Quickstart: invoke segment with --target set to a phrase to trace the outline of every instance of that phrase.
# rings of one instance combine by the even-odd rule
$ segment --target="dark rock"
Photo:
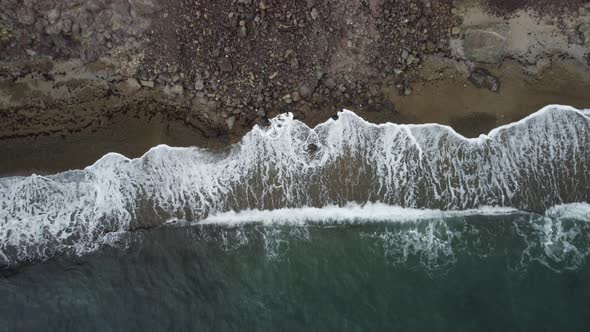
[[[319,147],[315,144],[312,143],[307,146],[306,151],[310,153],[314,153],[318,151],[319,149]]]
[[[336,83],[334,79],[330,77],[323,81],[324,84],[327,88],[332,89],[336,87]]]
[[[313,80],[313,81],[300,87],[300,94],[302,98],[308,99],[312,96],[319,82],[317,80]]]
[[[232,71],[233,69],[233,67],[229,59],[225,57],[224,57],[220,59],[219,63],[219,67],[222,72],[226,72],[227,73]]]
[[[207,128],[204,133],[206,137],[211,138],[215,138],[219,136],[220,134],[219,130],[215,128]]]
[[[472,84],[478,88],[485,88],[493,92],[498,92],[500,88],[500,83],[499,79],[491,74],[488,70],[481,68],[475,68],[471,73],[469,79]]]

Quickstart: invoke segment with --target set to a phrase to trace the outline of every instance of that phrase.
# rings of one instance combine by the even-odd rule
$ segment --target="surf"
[[[198,222],[219,214],[255,210],[262,211],[304,208],[344,207],[350,204],[378,204],[416,211],[476,210],[486,208],[508,208],[539,213],[558,205],[590,201],[590,119],[587,112],[566,106],[550,105],[523,120],[497,128],[477,138],[465,138],[446,125],[430,124],[421,125],[373,124],[346,110],[312,129],[286,113],[271,119],[268,127],[256,126],[237,144],[222,152],[214,152],[199,148],[178,148],[161,145],[153,148],[140,158],[130,159],[118,154],[107,154],[90,167],[49,176],[8,177],[0,179],[0,259],[4,265],[48,258],[67,250],[82,254],[96,250],[104,240],[117,233],[160,226],[171,220]]]

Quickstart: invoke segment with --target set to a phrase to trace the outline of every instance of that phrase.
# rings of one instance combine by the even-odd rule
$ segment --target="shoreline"
[[[150,151],[160,145],[166,145],[172,148],[196,147],[219,151],[241,143],[230,141],[228,136],[220,137],[214,140],[189,129],[183,124],[178,122],[169,124],[164,129],[159,118],[149,119],[134,119],[125,123],[124,126],[117,126],[92,132],[78,132],[71,135],[59,137],[29,137],[0,140],[0,154],[12,156],[9,161],[0,165],[0,177],[14,176],[45,175],[51,175],[70,170],[80,170],[93,165],[102,158],[110,153],[120,154],[130,159],[142,158]],[[590,116],[587,109],[564,105],[551,104],[544,106],[520,119],[511,122],[503,123],[479,134],[486,136],[493,135],[502,129],[517,125],[555,106],[566,110],[576,111],[585,116]],[[425,122],[416,124],[409,123],[400,125],[419,126],[427,126],[431,125],[447,127],[452,132],[465,140],[478,140],[480,136],[473,137],[464,135],[453,126],[437,123]],[[399,124],[390,122],[373,122],[361,117],[366,123],[374,125]],[[146,140],[145,129],[149,129],[149,139]],[[325,121],[308,127],[314,128],[331,119]],[[473,122],[469,122],[468,126],[473,126]],[[341,110],[345,112],[352,112],[349,110]],[[361,116],[353,112],[356,116]]]
[[[285,2],[284,6],[272,7],[273,1],[247,1],[236,4],[222,3],[207,7],[196,4],[185,8],[175,2],[131,4],[129,8],[110,8],[60,7],[57,12],[41,9],[23,9],[48,26],[41,33],[8,7],[0,23],[0,50],[6,50],[0,60],[0,154],[11,157],[0,163],[0,175],[46,173],[87,166],[108,152],[117,152],[135,158],[157,144],[222,148],[237,141],[256,124],[263,125],[280,113],[289,112],[312,128],[346,108],[372,123],[437,123],[450,126],[466,137],[476,137],[502,125],[515,122],[550,104],[564,104],[581,109],[590,108],[590,2],[573,0],[558,11],[548,11],[545,2],[516,8],[497,6],[494,0],[448,2],[444,0],[418,1],[392,4],[376,0],[366,9],[356,0],[341,0],[345,12],[317,2]],[[124,22],[108,20],[101,26],[89,25],[87,42],[79,44],[59,44],[81,33],[65,27],[79,10],[107,15],[122,14]],[[102,30],[112,33],[107,40],[94,32]],[[124,35],[118,32],[126,25],[134,28]],[[298,23],[286,29],[287,16]],[[471,40],[487,40],[483,45],[474,45]],[[184,30],[186,18],[191,19],[188,30]]]

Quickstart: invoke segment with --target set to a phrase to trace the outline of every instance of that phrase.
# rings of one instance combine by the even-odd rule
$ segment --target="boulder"
[[[493,92],[499,92],[500,86],[500,82],[498,78],[490,73],[488,70],[481,68],[476,68],[470,73],[469,79],[472,84],[478,88],[485,88]]]
[[[504,24],[496,24],[492,25],[472,27],[467,28],[464,33],[464,53],[466,58],[473,61],[487,63],[498,63],[504,58],[508,35],[509,33],[509,27]]]

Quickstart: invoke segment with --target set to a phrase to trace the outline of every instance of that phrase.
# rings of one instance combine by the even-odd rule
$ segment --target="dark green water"
[[[360,224],[250,224],[244,225],[170,226],[124,234],[113,244],[89,256],[62,257],[7,273],[0,281],[0,331],[278,331],[587,331],[590,324],[590,266],[586,259],[590,246],[590,226],[584,221],[558,220],[520,213],[511,215],[457,217],[404,223],[376,222]]]

